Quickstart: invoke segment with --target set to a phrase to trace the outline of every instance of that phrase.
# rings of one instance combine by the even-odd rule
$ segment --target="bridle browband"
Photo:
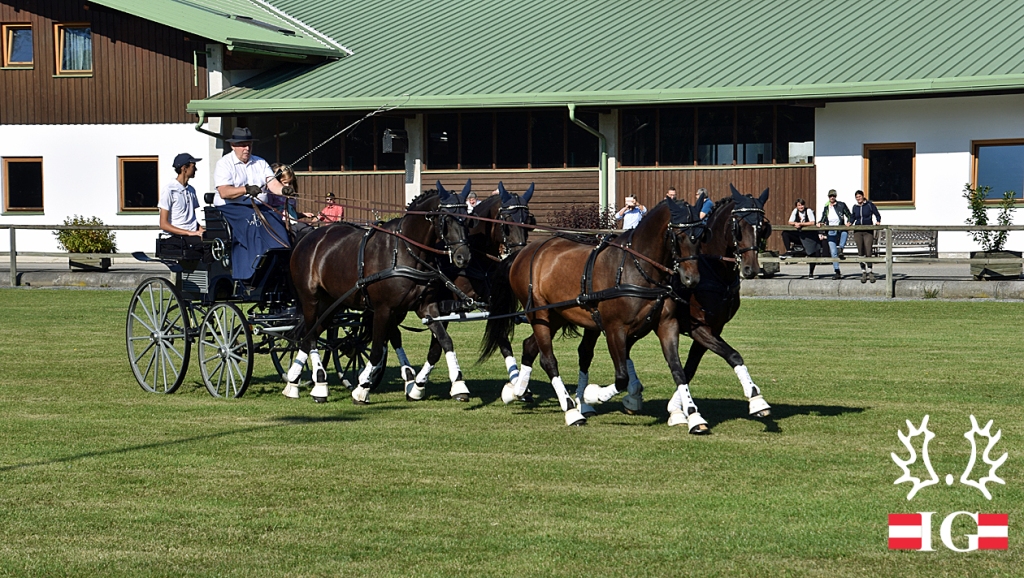
[[[736,250],[734,254],[738,261],[743,253],[750,251],[756,251],[760,235],[759,230],[763,226],[765,219],[765,211],[760,207],[756,206],[755,200],[755,206],[751,207],[738,208],[734,208],[732,212],[732,229],[733,239]],[[739,247],[742,237],[740,230],[740,221],[745,221],[750,224],[754,229],[754,244],[748,247],[742,248]],[[751,221],[749,217],[754,217],[756,221]]]
[[[461,246],[468,246],[468,242],[465,227],[458,241],[450,242],[447,238],[449,219],[454,219],[463,225],[468,215],[468,207],[465,202],[441,202],[438,206],[438,210],[425,213],[424,218],[431,222],[445,247],[445,251],[439,253],[448,255],[449,259],[453,261],[453,254]],[[461,214],[457,211],[461,209],[467,213]],[[434,252],[439,252],[435,248]]]
[[[513,249],[524,247],[527,243],[524,231],[523,241],[514,243],[510,241],[511,231],[511,227],[510,223],[518,225],[526,225],[530,217],[528,204],[516,204],[507,206],[501,205],[498,210],[498,217],[501,222],[502,242],[506,256],[513,253]],[[522,220],[518,220],[515,216],[525,214]],[[520,196],[516,195],[517,201]]]

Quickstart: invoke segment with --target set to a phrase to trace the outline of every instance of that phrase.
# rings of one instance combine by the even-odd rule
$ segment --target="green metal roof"
[[[331,0],[273,0],[274,4],[332,36],[344,37],[354,56],[315,67],[294,67],[263,74],[206,100],[190,102],[188,111],[224,114],[270,111],[346,110],[373,108],[388,103],[416,109],[562,105],[569,102],[590,105],[844,98],[1024,90],[1024,2],[1014,0],[672,0],[345,0],[342,10]]]
[[[302,58],[308,56],[342,57],[351,54],[349,50],[265,0],[89,0],[96,4],[130,14],[224,44],[231,50]]]

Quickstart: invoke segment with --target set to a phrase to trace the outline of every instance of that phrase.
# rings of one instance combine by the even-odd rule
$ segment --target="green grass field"
[[[284,399],[269,359],[257,360],[253,384],[242,400],[211,399],[194,369],[176,395],[146,394],[135,382],[127,365],[123,332],[130,291],[0,290],[0,575],[182,576],[1021,576],[1024,509],[1021,336],[1024,304],[984,302],[860,302],[748,300],[726,332],[774,409],[776,418],[766,423],[748,420],[740,386],[724,360],[708,355],[690,387],[714,434],[698,438],[666,425],[666,403],[674,387],[655,340],[648,338],[633,350],[639,373],[646,383],[644,416],[625,416],[615,400],[584,428],[567,428],[541,368],[534,373],[538,401],[533,407],[500,403],[504,367],[499,359],[473,366],[482,326],[467,323],[452,330],[474,398],[468,405],[449,401],[444,363],[435,371],[428,401],[406,403],[394,370],[368,407],[355,407],[342,387],[333,387],[329,404]],[[1004,433],[993,455],[1010,454],[999,473],[1007,485],[989,484],[994,500],[960,483],[927,487],[908,503],[909,484],[893,485],[900,472],[888,454],[906,455],[895,431],[930,414],[932,462],[939,476],[960,475],[967,462],[970,413]],[[1009,551],[950,552],[938,540],[941,518],[957,510],[1010,514]],[[887,513],[934,511],[934,553],[887,550]],[[575,339],[557,342],[565,382],[576,384]],[[605,385],[613,379],[603,340],[590,378]],[[405,337],[413,363],[422,363],[427,338],[422,333]],[[974,524],[953,526],[962,548]],[[974,479],[988,471],[979,463]]]

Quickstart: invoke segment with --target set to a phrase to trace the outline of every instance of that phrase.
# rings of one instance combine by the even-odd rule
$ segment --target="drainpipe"
[[[216,139],[223,139],[222,135],[208,130],[202,127],[203,124],[205,124],[205,112],[201,110],[198,113],[198,121],[194,128],[197,131],[203,134],[207,135]]]
[[[569,117],[572,122],[599,139],[600,162],[599,167],[599,203],[602,211],[607,210],[609,206],[608,189],[608,177],[607,166],[608,162],[607,143],[606,137],[601,133],[575,117],[575,104],[569,103],[568,105]]]

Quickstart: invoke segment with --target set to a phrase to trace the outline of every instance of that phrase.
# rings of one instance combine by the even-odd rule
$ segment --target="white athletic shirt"
[[[842,224],[841,217],[838,213],[834,206],[829,205],[828,216],[828,225],[833,226],[837,226]]]
[[[815,215],[812,208],[807,208],[805,212],[809,223],[814,225],[815,221]],[[794,208],[791,214],[789,221],[792,222],[798,222],[798,209]]]
[[[185,186],[175,179],[166,184],[158,202],[158,209],[168,210],[170,225],[189,231],[194,231],[198,229],[198,221],[196,217],[195,209],[199,207],[196,191],[191,185]]]
[[[237,187],[241,186],[252,185],[260,186],[263,191],[257,198],[264,203],[268,201],[267,182],[275,176],[266,160],[256,156],[250,156],[249,163],[242,163],[233,151],[222,157],[216,164],[214,173],[215,187],[226,185]],[[214,198],[214,206],[220,206],[230,203],[249,203],[248,197],[244,195],[233,199],[224,200],[219,193]]]

